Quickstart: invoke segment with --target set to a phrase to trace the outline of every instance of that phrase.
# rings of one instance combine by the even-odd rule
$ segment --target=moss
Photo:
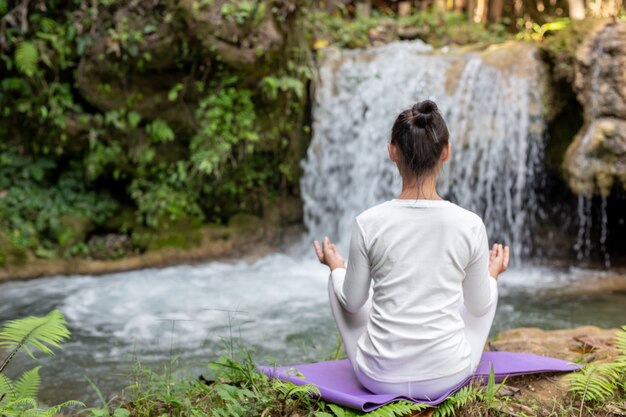
[[[145,250],[149,251],[167,248],[175,248],[188,249],[198,245],[202,242],[201,223],[194,219],[182,219],[174,222],[166,223],[155,229],[139,228],[134,231],[132,235],[132,240],[133,244]]]
[[[80,242],[85,242],[88,233],[93,227],[93,223],[88,217],[79,215],[64,215],[59,220],[59,226],[54,232],[54,236],[56,239],[62,252],[69,250],[74,245]]]
[[[237,234],[254,234],[263,227],[263,223],[260,218],[251,214],[243,213],[238,213],[232,217],[229,221],[228,226]]]
[[[586,19],[578,21],[574,21],[565,29],[558,31],[552,36],[546,37],[544,41],[540,44],[540,49],[542,53],[542,57],[547,61],[550,66],[553,80],[558,82],[562,80],[570,84],[574,83],[575,73],[575,65],[576,53],[579,47],[590,34],[605,24],[607,20],[601,19]]]

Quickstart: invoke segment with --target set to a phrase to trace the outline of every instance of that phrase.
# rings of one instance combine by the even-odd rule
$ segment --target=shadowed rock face
[[[576,55],[576,75],[574,86],[578,99],[584,106],[585,124],[569,147],[566,155],[565,164],[570,186],[575,193],[587,195],[598,194],[608,197],[615,182],[620,182],[626,190],[626,70],[626,23],[609,23],[590,36],[578,49]]]
[[[168,91],[182,83],[186,101],[194,101],[192,84],[195,77],[210,80],[217,64],[225,64],[234,69],[238,76],[255,85],[274,61],[286,48],[290,20],[297,12],[296,4],[285,0],[260,0],[243,3],[226,0],[203,2],[184,0],[165,2],[158,0],[139,0],[102,13],[91,33],[91,43],[80,62],[76,76],[77,86],[84,99],[96,108],[104,111],[121,108],[131,109],[148,118],[163,118],[180,126],[193,128],[193,115],[186,106],[174,105],[168,98]]]
[[[217,0],[203,6],[198,7],[198,2],[193,0],[179,0],[178,9],[192,34],[200,43],[206,53],[210,56],[218,55],[228,64],[236,68],[247,67],[257,64],[263,57],[276,52],[284,45],[285,40],[275,16],[280,15],[287,15],[295,11],[295,5],[285,1],[273,3],[269,1],[259,0],[255,1],[250,9],[244,9],[235,2],[227,0]]]

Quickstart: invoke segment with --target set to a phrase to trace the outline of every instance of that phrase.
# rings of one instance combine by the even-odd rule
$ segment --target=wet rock
[[[132,250],[132,242],[129,236],[122,234],[109,233],[111,234],[93,236],[89,239],[88,244],[91,258],[96,260],[117,259],[131,252]]]
[[[615,182],[619,182],[626,189],[626,122],[626,49],[626,22],[610,22],[592,32],[576,51],[574,88],[579,102],[583,105],[585,124],[568,149],[564,163],[570,186],[575,193],[587,195],[598,194],[608,197]]]
[[[579,194],[590,195],[595,192],[605,197],[609,195],[615,182],[620,182],[626,189],[626,120],[602,117],[594,119],[582,129],[568,149],[565,161],[568,172],[570,189]]]

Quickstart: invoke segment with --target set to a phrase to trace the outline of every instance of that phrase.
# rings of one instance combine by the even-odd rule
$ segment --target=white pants
[[[371,296],[363,307],[356,313],[350,313],[343,308],[334,291],[330,277],[328,288],[331,310],[345,348],[346,354],[354,368],[357,378],[366,389],[378,394],[388,394],[401,395],[417,399],[432,399],[437,398],[472,374],[476,369],[480,361],[482,354],[495,314],[497,302],[493,302],[488,312],[481,316],[476,316],[469,312],[461,302],[460,313],[465,323],[464,331],[471,348],[471,365],[465,369],[452,375],[428,380],[412,381],[393,383],[376,381],[358,370],[355,359],[358,339],[365,332],[372,304]]]

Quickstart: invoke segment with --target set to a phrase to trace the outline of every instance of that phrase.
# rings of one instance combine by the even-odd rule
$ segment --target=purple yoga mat
[[[416,400],[408,397],[385,394],[374,394],[360,385],[348,360],[340,360],[280,367],[261,366],[257,368],[268,376],[290,381],[297,385],[312,384],[318,387],[322,400],[367,412],[397,400],[405,400],[433,405],[443,402],[447,397],[466,385],[474,378],[486,383],[492,365],[494,369],[496,382],[502,381],[505,377],[548,372],[561,372],[577,370],[580,366],[564,360],[525,353],[503,352],[484,352],[478,368],[475,374],[451,389],[440,397],[430,401]],[[301,375],[296,375],[296,369]]]

